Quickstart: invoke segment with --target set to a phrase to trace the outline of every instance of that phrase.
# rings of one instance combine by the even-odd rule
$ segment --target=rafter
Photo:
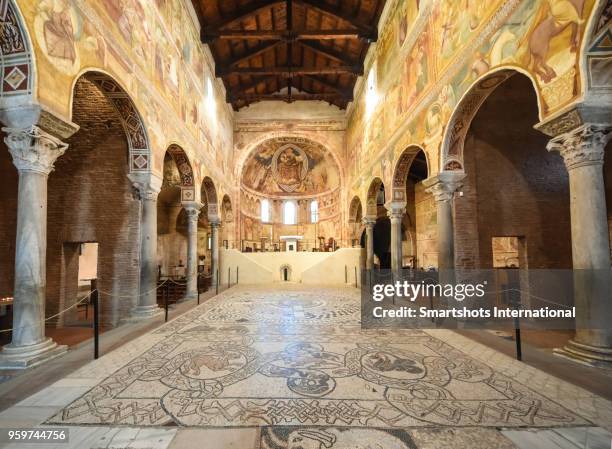
[[[295,94],[290,96],[286,94],[239,94],[231,98],[232,103],[239,101],[251,102],[260,101],[283,101],[287,102],[300,101],[311,101],[315,100],[330,101],[336,100],[337,101],[346,101],[348,99],[337,93],[319,93],[315,94],[301,93],[299,94]]]
[[[317,77],[312,75],[302,75],[302,78],[307,79],[315,83],[317,83],[326,88],[332,90],[346,98],[350,98],[352,102],[353,96],[353,92],[328,82]]]
[[[332,60],[343,64],[350,65],[355,62],[346,58],[343,54],[332,49],[327,48],[319,44],[315,41],[305,40],[300,40],[299,44],[327,58]]]
[[[216,76],[224,77],[230,75],[249,75],[253,76],[268,75],[273,75],[286,77],[284,78],[305,75],[334,74],[347,73],[357,75],[363,75],[363,67],[359,66],[347,66],[307,67],[274,67],[259,67],[261,68],[243,67],[229,68],[226,72],[222,72],[220,68]]]
[[[217,29],[222,29],[234,24],[238,23],[263,11],[284,3],[284,1],[256,0],[236,9],[232,14],[232,17],[225,21],[210,25],[206,28]]]
[[[246,84],[241,84],[234,89],[228,89],[226,93],[226,101],[231,103],[231,98],[243,92],[256,88],[262,84],[272,80],[276,80],[275,76],[268,75],[266,76],[258,77],[254,77],[250,83]]]
[[[355,16],[348,14],[341,9],[330,5],[322,1],[308,0],[293,0],[298,4],[300,4],[305,7],[326,15],[335,17],[349,23],[364,34],[376,40],[377,32],[375,28],[368,24],[360,22]]]
[[[369,40],[368,35],[362,33],[361,31],[353,29],[346,29],[328,30],[319,29],[317,30],[298,30],[294,31],[278,30],[208,30],[202,33],[202,41],[207,44],[219,39],[226,40],[282,40],[288,42],[299,40],[324,40],[347,39],[358,39]]]
[[[282,41],[276,41],[272,42],[264,42],[248,50],[248,52],[244,54],[238,56],[232,59],[226,64],[223,66],[233,67],[245,62],[281,45],[285,43]]]

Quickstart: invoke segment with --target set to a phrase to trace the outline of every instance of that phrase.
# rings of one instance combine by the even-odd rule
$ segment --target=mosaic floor
[[[359,292],[353,289],[289,287],[288,291],[277,288],[234,288],[69,376],[84,385],[45,421],[45,425],[107,428],[136,427],[153,431],[202,430],[220,435],[210,447],[271,448],[277,449],[366,448],[394,449],[435,447],[448,440],[446,447],[516,448],[500,430],[594,429],[612,415],[612,406],[601,399],[595,407],[581,409],[571,402],[577,388],[527,368],[514,376],[515,362],[509,359],[492,359],[483,348],[449,331],[381,330],[362,331],[359,324]],[[241,434],[241,445],[222,444],[225,438],[236,439]]]

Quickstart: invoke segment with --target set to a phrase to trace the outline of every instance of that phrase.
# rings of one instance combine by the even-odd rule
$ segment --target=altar
[[[289,252],[297,252],[298,250],[298,244],[303,238],[303,236],[280,236],[280,240],[285,242],[286,251]]]

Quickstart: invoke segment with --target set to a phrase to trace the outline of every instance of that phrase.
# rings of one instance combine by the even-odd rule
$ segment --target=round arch
[[[171,156],[178,170],[181,181],[181,201],[195,201],[195,189],[194,176],[192,166],[183,148],[176,144],[172,144],[168,148],[166,152]]]
[[[356,194],[351,201],[349,208],[349,223],[357,223],[361,217],[360,217],[363,213],[362,203],[359,197]]]
[[[229,222],[233,221],[233,213],[232,202],[228,194],[224,194],[221,204],[221,218],[223,222]]]
[[[84,72],[76,78],[72,89],[72,94],[74,97],[74,89],[78,81],[83,78],[91,82],[103,93],[113,106],[120,117],[122,125],[127,137],[129,152],[129,173],[147,173],[151,172],[151,146],[144,122],[133,101],[129,95],[121,85],[113,78],[107,74],[95,69],[91,69]]]
[[[3,31],[0,35],[0,75],[2,79],[0,83],[0,105],[2,109],[30,103],[35,91],[36,74],[30,37],[18,7],[14,0],[6,0],[0,3],[0,24]]]
[[[380,177],[375,177],[370,183],[367,194],[366,209],[366,214],[371,217],[377,217],[377,199],[380,189],[385,185]]]
[[[202,182],[201,191],[201,195],[202,201],[206,203],[208,214],[209,220],[215,220],[219,218],[218,199],[217,190],[213,181],[209,176],[205,176]]]
[[[406,187],[408,174],[415,159],[419,153],[423,153],[425,156],[427,175],[429,175],[430,170],[427,155],[423,148],[417,145],[410,145],[401,153],[395,165],[393,174],[392,197],[392,201],[403,202],[407,201],[406,194]]]
[[[522,74],[530,80],[537,98],[539,119],[542,119],[542,111],[540,93],[531,74],[520,68],[511,66],[507,66],[496,69],[485,74],[473,83],[460,100],[454,110],[444,132],[441,148],[439,171],[464,171],[463,154],[465,139],[471,123],[484,102],[495,89],[511,77],[517,74]]]

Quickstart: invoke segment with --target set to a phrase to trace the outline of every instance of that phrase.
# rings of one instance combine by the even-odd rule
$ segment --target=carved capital
[[[436,176],[423,181],[427,192],[433,195],[436,202],[450,202],[454,198],[454,194],[462,185],[463,180],[466,176],[465,173],[457,171],[453,171],[451,172],[441,172]]]
[[[217,217],[213,218],[209,218],[209,224],[213,232],[216,232],[220,226],[221,224],[221,220]]]
[[[201,203],[193,201],[187,201],[182,203],[184,209],[185,209],[188,220],[193,222],[197,222],[199,217],[200,211],[203,206]]]
[[[366,228],[372,228],[375,226],[376,222],[376,217],[373,217],[367,216],[362,219],[362,223],[366,226]]]
[[[47,175],[52,171],[56,160],[67,150],[68,145],[35,125],[25,128],[2,128],[7,135],[4,140],[12,156],[14,164],[20,172],[23,171],[35,172]]]
[[[144,173],[142,174],[132,174],[128,175],[138,197],[142,201],[157,201],[157,198],[161,190],[162,184],[162,179],[152,174]]]
[[[558,151],[563,158],[568,171],[578,167],[590,165],[599,165],[603,164],[605,146],[612,136],[612,128],[607,126],[599,125],[586,124],[551,139],[547,146],[548,151]]]
[[[392,222],[395,221],[401,221],[406,211],[406,206],[405,202],[390,202],[385,205],[387,211],[388,216]]]

